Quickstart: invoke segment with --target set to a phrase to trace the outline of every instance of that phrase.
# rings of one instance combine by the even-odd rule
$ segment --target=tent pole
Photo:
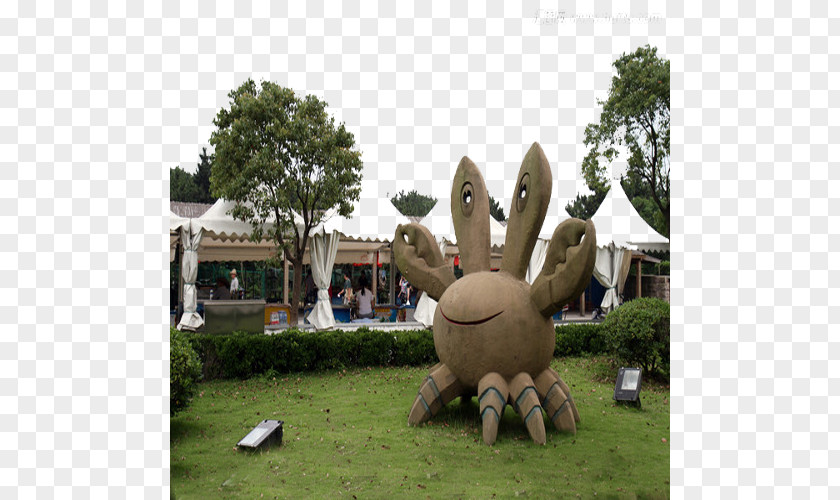
[[[375,259],[372,264],[373,271],[372,272],[372,291],[374,299],[374,305],[378,304],[377,303],[377,295],[378,273],[379,252],[378,249],[375,253]]]
[[[395,289],[394,291],[395,283],[395,261],[393,249],[393,242],[390,245],[390,251],[389,286],[389,304],[394,306],[395,302]]]
[[[176,325],[181,320],[178,313],[181,307],[183,300],[183,288],[182,261],[181,263],[182,255],[182,249],[179,235],[179,239],[176,246],[176,255],[175,260],[177,264],[178,274],[178,300],[176,306]]]
[[[283,304],[289,304],[288,296],[289,292],[288,287],[288,260],[286,257],[284,251],[283,272]]]
[[[583,291],[581,295],[580,300],[580,310],[581,316],[585,316],[585,290]]]
[[[641,259],[638,259],[636,263],[636,298],[641,298],[642,294],[641,281]]]

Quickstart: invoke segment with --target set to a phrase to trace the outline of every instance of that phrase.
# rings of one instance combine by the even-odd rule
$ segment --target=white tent
[[[372,189],[367,191],[363,189],[359,200],[354,204],[353,211],[348,217],[337,215],[333,209],[326,221],[321,224],[325,232],[338,231],[346,237],[364,241],[388,242],[392,239],[398,224],[407,224],[411,222],[408,218],[400,213],[388,198],[382,196]]]
[[[397,225],[411,223],[409,219],[400,213],[387,198],[381,196],[377,193],[363,190],[359,200],[355,203],[351,214],[347,218],[339,215],[332,209],[327,216],[325,221],[313,230],[313,235],[322,229],[327,235],[333,231],[337,231],[343,235],[335,260],[335,264],[356,263],[365,263],[376,264],[376,252],[389,249],[389,243],[393,238]]]
[[[619,305],[618,295],[624,284],[630,265],[632,250],[638,249],[665,250],[669,249],[669,240],[655,231],[640,216],[627,197],[618,179],[613,179],[610,190],[592,218],[596,228],[598,251],[594,275],[607,290],[600,307],[605,314]]]
[[[329,286],[332,267],[336,263],[350,263],[369,262],[376,267],[376,253],[382,249],[388,248],[388,244],[393,238],[397,225],[412,222],[397,210],[388,198],[382,196],[374,190],[375,184],[362,182],[363,188],[359,200],[354,204],[352,213],[347,217],[339,216],[334,209],[329,212],[325,221],[313,229],[313,237],[309,255],[318,292],[318,301],[307,319],[319,329],[332,327],[335,322],[327,291]],[[320,281],[317,268],[321,268],[324,272]],[[339,245],[339,235],[343,235],[343,239]],[[376,280],[375,272],[371,279]]]
[[[306,319],[319,330],[332,328],[336,324],[328,292],[332,270],[339,243],[340,235],[338,231],[333,230],[328,235],[322,228],[313,235],[310,245],[310,258],[314,282],[318,289],[316,304]]]
[[[197,277],[198,255],[197,250],[202,237],[203,230],[199,227],[193,228],[191,224],[183,224],[180,229],[181,244],[183,249],[181,272],[184,283],[183,292],[184,311],[177,327],[180,330],[195,330],[204,324],[203,318],[197,312],[197,294],[195,283]]]
[[[601,305],[601,309],[605,314],[619,305],[619,291],[622,290],[631,264],[632,250],[618,246],[612,241],[605,247],[598,247],[593,275],[606,289]]]
[[[180,227],[180,239],[184,253],[181,262],[184,285],[183,291],[184,313],[178,326],[179,329],[196,329],[202,325],[203,321],[196,311],[197,305],[197,294],[195,283],[199,258],[203,261],[238,260],[265,260],[275,252],[275,245],[265,239],[259,242],[250,241],[252,227],[250,223],[234,219],[229,213],[237,203],[220,198],[214,205],[198,218],[188,219],[170,217],[170,233],[173,227]],[[303,224],[298,215],[296,219],[299,231]],[[266,223],[266,229],[273,224],[273,220]]]
[[[201,261],[252,260],[265,260],[274,255],[276,251],[276,247],[273,242],[265,238],[258,242],[251,241],[252,224],[234,218],[228,213],[236,206],[236,202],[220,199],[201,216],[191,220],[194,228],[201,227],[204,232],[198,250]],[[295,219],[298,231],[302,230],[303,224],[302,218],[296,214]],[[265,223],[264,227],[269,230],[275,222],[273,217]]]
[[[169,229],[170,239],[170,243],[169,247],[170,251],[170,262],[173,262],[175,257],[175,249],[180,238],[181,228],[185,225],[189,225],[190,219],[179,216],[170,210]]]
[[[646,250],[668,250],[670,246],[669,240],[657,232],[640,216],[627,197],[618,179],[613,179],[611,187],[605,198],[592,218],[596,227],[598,247],[606,247],[612,241],[617,246],[635,249]]]

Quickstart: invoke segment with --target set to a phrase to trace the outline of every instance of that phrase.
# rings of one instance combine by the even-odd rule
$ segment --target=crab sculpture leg
[[[521,417],[532,439],[539,444],[545,444],[546,437],[542,411],[544,409],[550,421],[558,430],[572,433],[576,433],[576,424],[579,420],[576,407],[567,387],[553,370],[547,369],[534,380],[525,372],[516,375],[509,383],[498,373],[490,373],[484,376],[479,384],[479,401],[483,430],[483,438],[486,444],[491,445],[496,441],[498,426],[506,404],[510,404]]]
[[[580,419],[568,387],[554,370],[549,368],[544,371],[534,380],[526,373],[520,373],[508,383],[499,373],[491,372],[483,377],[478,388],[480,412],[483,429],[483,440],[489,445],[495,442],[501,417],[507,404],[511,405],[521,417],[532,439],[539,444],[544,444],[546,439],[544,422],[541,409],[545,411],[551,423],[560,431],[576,433],[576,424]],[[467,394],[455,375],[444,364],[440,363],[431,369],[429,376],[422,383],[409,414],[409,425],[420,425],[428,420],[455,398]]]
[[[462,395],[463,389],[457,378],[442,362],[434,366],[421,385],[410,412],[408,421],[410,425],[418,425],[428,420],[455,398]]]

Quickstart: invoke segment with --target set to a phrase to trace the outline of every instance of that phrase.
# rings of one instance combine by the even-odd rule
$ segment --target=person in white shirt
[[[230,290],[230,294],[232,298],[237,297],[236,293],[240,290],[239,282],[237,276],[237,272],[234,268],[230,273],[231,279]]]
[[[373,318],[374,316],[373,308],[374,302],[374,297],[371,291],[367,288],[368,284],[366,279],[363,277],[360,281],[361,290],[356,295],[358,306],[359,318]]]

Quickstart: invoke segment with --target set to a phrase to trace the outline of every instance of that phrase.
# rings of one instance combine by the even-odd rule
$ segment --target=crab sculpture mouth
[[[485,318],[477,320],[468,320],[464,321],[460,320],[456,320],[448,317],[441,308],[440,312],[443,318],[449,322],[457,325],[466,326],[470,326],[482,324],[487,322],[495,318],[500,315],[504,312],[503,310]]]

